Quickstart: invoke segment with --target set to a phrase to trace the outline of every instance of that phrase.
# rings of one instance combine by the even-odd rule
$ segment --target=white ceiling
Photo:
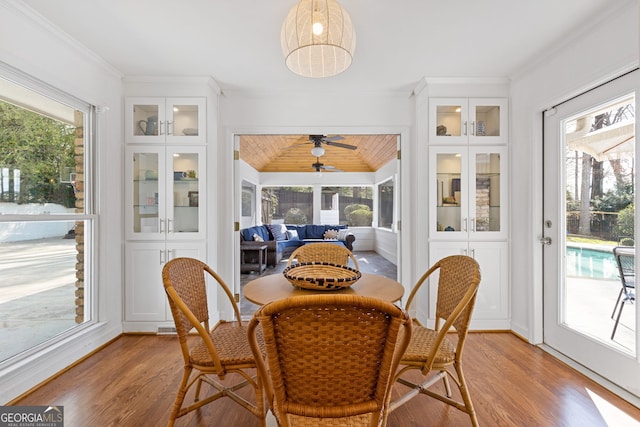
[[[410,93],[423,77],[512,77],[529,64],[533,63],[578,28],[595,21],[613,7],[618,7],[627,1],[595,0],[339,0],[350,14],[356,30],[357,44],[352,66],[345,73],[326,79],[310,79],[295,75],[285,67],[279,39],[282,22],[296,0],[118,0],[98,1],[76,0],[23,0],[26,4],[101,57],[124,75],[193,76],[212,76],[224,91],[398,91]]]

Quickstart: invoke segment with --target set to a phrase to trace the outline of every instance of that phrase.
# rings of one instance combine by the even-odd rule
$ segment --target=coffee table
[[[267,245],[263,244],[247,243],[242,243],[240,247],[241,253],[241,272],[245,273],[246,272],[254,271],[261,273],[266,269],[267,251]],[[256,262],[245,262],[245,255],[251,252],[255,252],[251,260]]]

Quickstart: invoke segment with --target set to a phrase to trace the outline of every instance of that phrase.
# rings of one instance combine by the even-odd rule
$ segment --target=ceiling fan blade
[[[320,167],[321,170],[328,172],[344,172],[344,171],[331,166],[327,166],[325,167]]]
[[[327,137],[323,137],[322,139],[327,142],[332,141],[330,142],[343,140],[345,139],[343,136],[339,135],[333,135],[335,136]]]
[[[343,148],[353,150],[357,149],[357,147],[349,144],[345,144],[336,142],[326,141],[325,143],[328,145]]]

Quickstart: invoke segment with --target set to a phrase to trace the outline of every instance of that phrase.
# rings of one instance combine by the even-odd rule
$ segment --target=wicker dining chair
[[[419,394],[424,394],[442,401],[468,414],[474,427],[479,425],[466,383],[462,367],[462,355],[481,277],[479,266],[473,258],[461,255],[454,255],[439,260],[421,277],[413,289],[404,308],[409,312],[416,296],[421,287],[433,273],[439,272],[434,330],[422,325],[417,319],[413,319],[413,331],[411,341],[401,360],[396,382],[410,388],[408,392],[402,393],[403,386],[397,388],[402,395],[391,403],[391,412]],[[411,370],[419,370],[426,381],[417,384],[401,376]],[[452,397],[449,377],[455,382],[458,387],[463,402],[456,400]],[[440,379],[444,381],[445,394],[428,389]],[[457,343],[451,342],[447,336],[453,326],[457,335]],[[450,371],[448,367],[454,367],[455,373]],[[431,286],[435,285],[432,278]]]
[[[263,378],[268,401],[280,427],[319,426],[385,426],[391,386],[400,357],[409,343],[411,335],[411,320],[405,311],[389,302],[376,298],[348,295],[328,294],[296,297],[272,302],[257,310],[249,324],[250,345],[257,359],[260,349],[257,333],[261,325],[266,348],[266,362],[258,359],[258,372]]]
[[[299,263],[314,262],[325,262],[337,265],[349,266],[349,259],[353,263],[352,267],[359,271],[359,266],[356,258],[351,251],[341,244],[333,243],[318,242],[302,245],[292,252],[287,263],[288,268],[295,258]]]
[[[247,338],[247,325],[242,324],[240,312],[231,292],[220,276],[204,263],[196,259],[188,258],[176,258],[166,263],[162,271],[163,282],[175,324],[184,360],[184,372],[167,426],[172,426],[176,419],[222,397],[228,397],[249,411],[259,419],[262,427],[266,426],[266,407],[261,380],[255,373],[256,363]],[[227,296],[235,315],[236,320],[232,322],[220,321],[210,330],[206,290],[206,279],[207,275],[214,279]],[[250,401],[236,393],[236,390],[250,385],[254,390],[255,402]],[[196,385],[193,403],[184,407],[185,396],[194,384]],[[207,397],[200,399],[202,382],[214,388]],[[228,374],[238,374],[237,381],[226,385],[222,382]],[[262,337],[258,332],[256,340],[258,354],[263,347]],[[197,333],[197,338],[188,334],[193,328]],[[195,369],[195,376],[191,377]]]

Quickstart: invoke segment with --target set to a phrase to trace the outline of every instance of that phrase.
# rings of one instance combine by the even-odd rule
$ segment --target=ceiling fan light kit
[[[325,149],[319,145],[315,145],[311,150],[311,154],[316,157],[320,157],[324,155],[325,153]]]
[[[281,35],[281,44],[287,67],[293,72],[302,76],[316,78],[330,77],[342,73],[351,65],[356,43],[356,38],[350,15],[336,0],[300,0],[289,12],[282,26]]]

